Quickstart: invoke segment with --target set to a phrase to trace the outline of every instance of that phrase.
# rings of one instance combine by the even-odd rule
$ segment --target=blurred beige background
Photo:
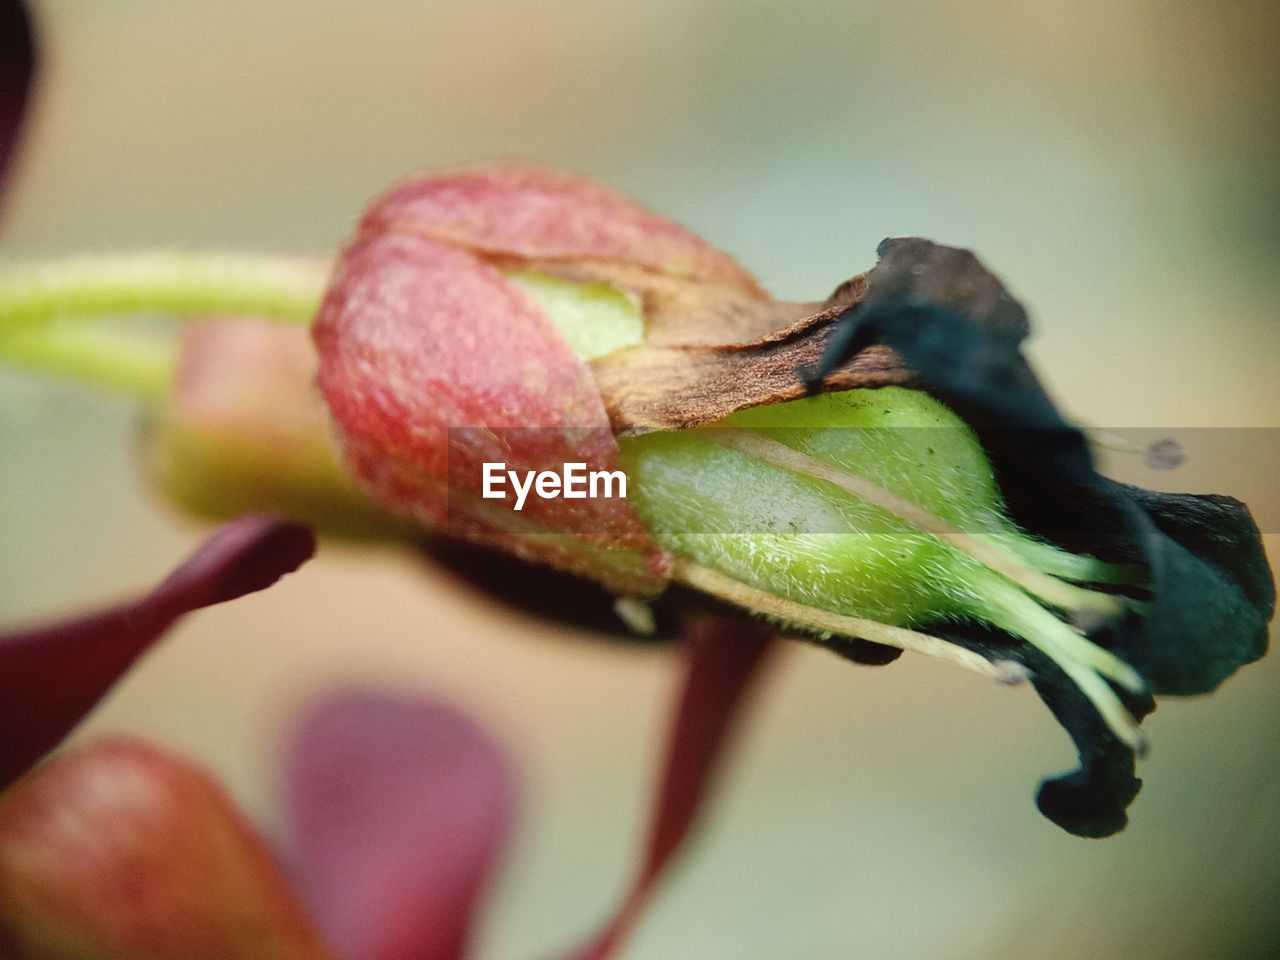
[[[916,233],[976,248],[1035,311],[1037,361],[1065,406],[1106,427],[1280,426],[1280,134],[1278,36],[1271,4],[1044,2],[554,2],[46,0],[37,4],[46,68],[0,251],[4,258],[166,245],[326,251],[342,240],[366,199],[408,169],[519,153],[609,181],[733,251],[780,297],[815,298],[869,264],[883,235]],[[910,658],[884,671],[856,670],[815,649],[793,648],[778,666],[700,844],[650,914],[627,957],[641,958],[1197,958],[1273,956],[1280,866],[1280,659],[1249,667],[1209,700],[1165,703],[1148,724],[1156,744],[1128,832],[1104,843],[1071,839],[1040,818],[1031,801],[1036,779],[1071,765],[1071,746],[1029,689],[1001,690],[951,668]],[[200,616],[176,632],[110,699],[81,734],[130,729],[181,749],[216,770],[255,817],[274,828],[273,757],[278,730],[306,692],[353,676],[443,694],[475,711],[510,743],[526,774],[525,814],[511,864],[486,917],[481,955],[506,960],[546,955],[595,923],[620,890],[642,813],[674,663],[666,652],[610,647],[499,612],[393,554],[334,550],[272,592]],[[129,405],[0,371],[0,620],[30,619],[130,591],[155,579],[199,532],[151,501],[135,480]],[[1274,445],[1264,459],[1219,464],[1189,485],[1274,501]]]

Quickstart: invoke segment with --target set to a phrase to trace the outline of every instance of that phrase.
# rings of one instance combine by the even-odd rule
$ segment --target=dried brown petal
[[[808,391],[800,372],[817,367],[836,328],[834,322],[866,293],[864,278],[854,277],[821,305],[775,302],[748,319],[703,287],[701,300],[690,290],[680,302],[684,325],[691,332],[684,344],[671,335],[595,359],[591,365],[614,431],[620,434],[690,428],[721,419],[741,409],[800,398]],[[891,349],[872,347],[828,375],[823,389],[835,390],[903,384],[911,381],[911,375]],[[752,320],[771,321],[791,323],[737,343],[707,337],[707,331],[733,332],[749,329]]]

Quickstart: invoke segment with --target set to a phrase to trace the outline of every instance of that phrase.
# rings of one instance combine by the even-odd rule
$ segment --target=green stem
[[[322,260],[273,256],[168,252],[76,258],[50,262],[9,266],[0,271],[0,336],[40,328],[54,321],[124,314],[166,314],[180,316],[249,315],[307,324],[314,315],[324,289],[329,265]]]
[[[146,401],[160,400],[169,394],[176,362],[175,346],[170,339],[129,330],[106,329],[97,324],[71,326],[57,325],[0,336],[0,361],[38,373],[50,374],[77,384]]]
[[[163,315],[180,319],[218,315],[253,316],[306,325],[313,318],[325,287],[330,264],[323,259],[258,255],[159,251],[10,265],[0,268],[0,361],[84,385],[151,401],[167,395],[177,357],[172,342],[87,323],[118,315]]]

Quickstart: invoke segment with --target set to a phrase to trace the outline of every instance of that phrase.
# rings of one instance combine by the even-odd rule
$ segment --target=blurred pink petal
[[[0,955],[7,960],[325,960],[329,955],[270,854],[221,789],[206,774],[141,742],[110,738],[51,759],[0,799]]]
[[[774,646],[770,629],[742,619],[702,619],[693,621],[685,633],[685,674],[668,740],[664,768],[650,822],[642,864],[618,912],[587,946],[567,955],[572,960],[604,960],[615,955],[642,914],[670,862],[680,848],[701,809],[724,749],[768,651]]]
[[[454,960],[465,955],[477,901],[488,883],[508,833],[514,802],[514,775],[500,747],[468,719],[446,707],[413,699],[394,699],[374,693],[346,693],[323,702],[303,721],[286,763],[287,808],[294,826],[300,882],[329,940],[343,960]]]
[[[25,113],[35,67],[35,53],[30,21],[24,5],[20,0],[0,0],[0,197],[2,197]]]
[[[673,222],[591,180],[521,161],[509,161],[448,171],[434,171],[404,180],[373,203],[361,221],[361,235],[396,233],[427,237],[448,245],[472,249],[481,255],[528,260],[592,259],[626,262],[672,276],[734,285],[757,297],[764,295],[750,274],[731,256]]]
[[[305,527],[262,516],[247,516],[222,527],[160,585],[144,598],[80,618],[0,636],[0,757],[0,789],[7,785],[62,740],[142,653],[186,613],[266,588],[307,560],[315,549],[314,537]]]

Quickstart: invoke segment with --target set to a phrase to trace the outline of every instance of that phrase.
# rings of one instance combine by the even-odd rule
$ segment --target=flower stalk
[[[92,389],[133,398],[149,405],[163,402],[171,390],[176,364],[176,348],[171,338],[159,333],[99,323],[72,323],[47,325],[0,335],[0,359],[9,365]]]
[[[323,292],[329,264],[325,259],[244,254],[155,251],[130,254],[88,256],[0,267],[0,358],[9,364],[80,384],[152,403],[164,399],[171,385],[177,358],[176,348],[163,329],[126,328],[113,321],[121,317],[195,318],[213,315],[261,317],[292,324],[309,325]]]
[[[221,314],[258,316],[302,324],[310,323],[323,292],[329,263],[323,259],[266,255],[156,251],[135,254],[91,256],[7,266],[0,274],[0,334],[8,334],[62,320],[145,313],[190,316]]]

